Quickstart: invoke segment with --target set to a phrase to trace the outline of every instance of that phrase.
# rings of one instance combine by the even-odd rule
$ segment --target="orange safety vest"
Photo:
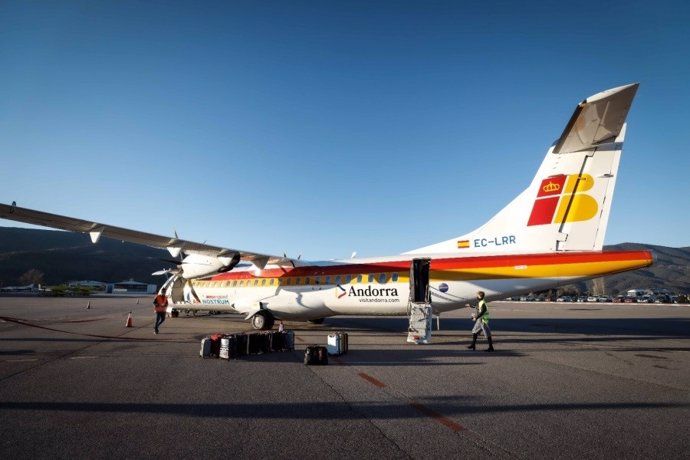
[[[167,298],[165,295],[161,294],[157,295],[154,301],[155,306],[154,307],[154,311],[157,313],[162,313],[166,312],[168,303]]]

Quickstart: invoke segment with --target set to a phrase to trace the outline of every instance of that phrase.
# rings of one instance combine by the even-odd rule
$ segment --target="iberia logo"
[[[347,292],[342,286],[338,285],[336,287],[335,293],[337,298],[339,299],[346,295],[347,293]]]
[[[576,222],[588,220],[595,216],[598,210],[598,204],[592,196],[584,193],[592,188],[594,184],[594,180],[590,174],[575,174],[571,175],[558,175],[542,180],[527,226],[551,224],[559,224],[565,222]]]

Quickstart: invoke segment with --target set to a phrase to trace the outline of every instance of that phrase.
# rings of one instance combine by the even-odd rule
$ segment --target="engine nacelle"
[[[202,277],[218,273],[227,271],[232,268],[227,257],[219,257],[207,256],[199,254],[188,254],[183,260],[181,264],[182,274],[186,279],[190,279]]]

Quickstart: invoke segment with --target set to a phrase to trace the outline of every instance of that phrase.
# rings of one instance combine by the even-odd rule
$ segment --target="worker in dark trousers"
[[[485,295],[484,291],[478,291],[477,296],[477,311],[472,316],[472,318],[475,322],[474,326],[472,330],[473,338],[472,344],[467,349],[476,350],[476,342],[479,332],[483,332],[489,343],[489,348],[485,351],[494,352],[492,341],[491,331],[489,327],[489,312],[487,303],[484,299]],[[468,308],[472,305],[467,304]]]

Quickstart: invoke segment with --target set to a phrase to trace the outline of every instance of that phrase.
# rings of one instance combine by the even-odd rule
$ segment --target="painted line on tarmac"
[[[362,372],[358,374],[361,378],[367,381],[375,386],[379,388],[383,388],[386,387],[386,384],[375,378],[365,373]]]
[[[422,414],[432,419],[457,433],[466,430],[463,426],[455,422],[447,417],[416,401],[403,397],[397,397],[404,400],[413,408]],[[361,372],[358,373],[359,377],[379,388],[385,388],[387,385],[383,382],[365,373]]]
[[[455,432],[460,432],[465,430],[465,428],[453,421],[448,418],[417,402],[417,401],[412,400],[408,402],[411,406],[419,412],[435,420],[439,423],[445,426]]]

